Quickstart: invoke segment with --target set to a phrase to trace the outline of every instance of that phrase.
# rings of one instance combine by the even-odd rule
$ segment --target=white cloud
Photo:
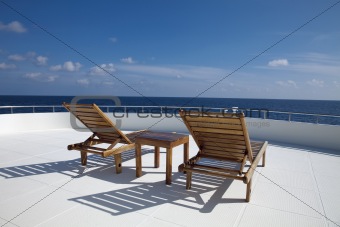
[[[324,81],[315,79],[310,80],[312,81],[307,81],[307,85],[308,84],[312,86],[319,87],[323,87],[324,85]]]
[[[79,71],[79,69],[83,66],[78,62],[66,61],[68,62],[66,62],[62,65],[55,65],[50,67],[50,70],[53,71],[58,71],[63,70],[71,72]]]
[[[108,39],[110,40],[110,41],[114,43],[115,43],[119,40],[115,37],[112,37]]]
[[[7,24],[7,25],[2,23],[1,21],[0,24],[0,30],[8,31],[10,32],[23,33],[27,31],[27,30],[21,23],[17,21],[14,21]]]
[[[80,79],[76,81],[78,82],[77,83],[84,86],[88,86],[90,83],[88,79]]]
[[[228,75],[228,71],[220,68],[207,67],[195,66],[185,66],[181,65],[167,66],[156,66],[144,65],[126,64],[117,65],[117,69],[121,72],[132,73],[136,75],[152,76],[156,76],[158,78],[164,77],[167,78],[172,79],[179,76],[180,78],[187,79],[189,78],[194,79],[200,79],[204,80],[208,79],[215,81],[226,75]]]
[[[65,70],[70,72],[79,71],[79,69],[80,69],[82,65],[78,62],[74,63],[72,61],[69,61],[65,62],[63,67]]]
[[[47,64],[48,58],[43,56],[39,56],[34,60],[36,60],[36,64],[40,66],[45,65]]]
[[[109,74],[107,73],[112,73],[116,71],[116,70],[113,64],[111,63],[107,64],[101,64],[100,67],[96,66],[91,68],[90,71],[90,75],[101,76]]]
[[[35,52],[31,51],[30,52],[26,52],[28,53],[26,54],[28,58],[34,58],[37,54]]]
[[[17,67],[13,64],[0,63],[0,69],[13,69]]]
[[[289,80],[285,81],[276,81],[276,85],[277,84],[283,87],[291,87],[298,88],[298,87],[295,81]]]
[[[273,60],[269,62],[268,61],[268,66],[274,67],[283,66],[288,66],[289,64],[287,59],[276,59],[278,60]]]
[[[333,81],[333,83],[335,86],[340,88],[340,82],[336,81]]]
[[[26,59],[24,56],[17,54],[12,54],[14,55],[9,55],[8,58],[9,60],[18,61],[22,61]]]
[[[52,71],[59,71],[63,69],[62,65],[54,65],[56,66],[51,66],[50,69]]]
[[[56,75],[50,75],[48,76],[47,77],[47,82],[52,82],[56,80],[56,78],[60,77]]]
[[[34,79],[39,77],[42,76],[42,73],[27,73],[23,76],[26,78]]]
[[[128,58],[123,58],[122,57],[121,62],[129,64],[132,64],[136,62],[131,58],[133,57],[126,57]]]
[[[45,82],[53,82],[60,76],[54,75],[46,75],[42,73],[38,72],[33,72],[35,73],[26,73],[24,76],[24,78],[26,78],[38,81]]]
[[[113,86],[115,83],[111,81],[105,81],[104,80],[103,85],[109,86]]]

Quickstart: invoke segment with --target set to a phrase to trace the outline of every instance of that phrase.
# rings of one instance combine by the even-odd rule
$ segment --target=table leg
[[[135,144],[136,166],[136,177],[138,177],[142,176],[142,165],[141,150],[141,144]]]
[[[184,146],[183,155],[184,153],[183,158],[183,163],[186,163],[189,159],[189,142],[186,143],[182,146]],[[186,174],[186,171],[183,171],[184,174]]]
[[[155,168],[159,168],[160,164],[160,148],[155,146],[154,151],[155,153],[154,156],[155,154],[154,159],[154,166]]]
[[[184,147],[184,155],[183,160],[185,164],[189,159],[189,142],[188,142],[183,145]]]
[[[169,185],[171,184],[172,178],[172,148],[167,148],[166,151],[166,184]]]

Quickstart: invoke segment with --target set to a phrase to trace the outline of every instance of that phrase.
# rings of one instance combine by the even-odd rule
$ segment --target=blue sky
[[[333,0],[317,1],[313,0],[285,1],[272,0],[236,1],[149,0],[141,1],[124,0],[104,1],[17,1],[1,0],[0,5],[0,95],[91,95],[196,97],[249,98],[307,99],[317,99],[340,100],[340,2]],[[333,7],[270,49],[267,49],[334,4]],[[252,62],[244,64],[255,57]]]

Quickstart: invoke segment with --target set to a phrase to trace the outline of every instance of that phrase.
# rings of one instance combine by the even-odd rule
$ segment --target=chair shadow
[[[75,178],[86,176],[105,181],[111,182],[117,185],[126,185],[126,188],[89,195],[69,199],[72,201],[85,205],[116,215],[132,212],[168,203],[174,204],[197,210],[203,213],[212,212],[215,206],[221,203],[229,203],[244,202],[244,199],[226,199],[222,198],[225,191],[227,191],[232,182],[219,177],[210,176],[206,176],[198,174],[193,175],[193,182],[191,190],[185,190],[185,184],[186,178],[185,174],[176,172],[172,176],[173,180],[171,185],[165,185],[165,180],[150,183],[138,181],[136,183],[136,175],[135,166],[124,165],[124,162],[135,159],[135,150],[130,150],[122,153],[123,170],[121,174],[116,174],[113,157],[104,158],[97,155],[89,155],[86,167],[82,166],[79,158],[71,160],[42,163],[0,168],[0,176],[4,180],[8,179],[55,173],[60,173]],[[165,171],[157,171],[151,166],[143,166],[143,175],[152,174],[161,174],[165,177]],[[207,203],[203,201],[202,194],[215,191]],[[155,153],[153,149],[142,149],[142,155]],[[152,171],[147,171],[152,168]]]
[[[111,157],[104,158],[98,155],[88,155],[87,166],[82,166],[79,158],[71,160],[61,161],[56,161],[44,163],[16,166],[0,168],[0,176],[6,179],[39,175],[53,173],[60,173],[72,177],[80,177],[86,175],[91,175],[93,170],[97,170],[110,169],[110,174],[113,176],[118,175],[115,171],[114,159],[111,155]],[[135,150],[128,150],[130,151],[123,152],[122,155],[123,168],[122,172],[126,171],[129,167],[124,167],[124,162],[135,158]],[[147,154],[155,152],[151,149],[142,149],[142,155]],[[90,171],[85,171],[87,169]]]
[[[225,191],[227,191],[233,181],[218,177],[211,176],[207,177],[197,174],[193,178],[193,182],[191,190],[185,190],[185,175],[182,173],[173,173],[173,179],[174,179],[171,185],[165,185],[165,181],[160,181],[152,183],[139,183],[139,185],[126,188],[108,191],[74,198],[69,200],[110,214],[115,216],[137,211],[169,203],[196,210],[203,213],[211,213],[217,205],[221,203],[236,203],[245,202],[245,199],[226,199],[222,198]],[[202,194],[206,193],[215,191],[207,203],[205,203]]]

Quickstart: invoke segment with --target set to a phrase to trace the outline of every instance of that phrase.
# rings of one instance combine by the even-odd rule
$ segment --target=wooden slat
[[[102,140],[110,141],[114,141],[118,139],[120,138],[115,136],[111,136],[105,135],[107,136],[99,135],[98,134],[98,138]]]
[[[95,134],[98,136],[106,136],[119,138],[120,136],[120,135],[114,132],[99,132]]]
[[[230,144],[241,145],[245,146],[245,141],[235,140],[229,139],[213,138],[209,137],[205,137],[201,136],[200,138],[199,136],[199,141],[200,143],[211,142],[223,143]]]
[[[243,135],[243,131],[233,130],[220,129],[210,128],[193,127],[192,126],[192,130],[195,132],[201,132],[218,133],[222,134],[237,135]]]
[[[237,158],[227,157],[223,155],[223,156],[207,153],[202,153],[200,156],[203,158],[208,158],[220,160],[231,161],[231,162],[242,163],[243,159],[244,158]]]
[[[233,140],[244,141],[244,136],[238,135],[229,135],[223,134],[211,133],[199,132],[195,132],[194,134],[198,139],[203,138],[215,138],[224,139]]]
[[[211,147],[204,147],[203,146],[202,151],[207,152],[215,152],[228,155],[230,153],[232,155],[239,155],[244,156],[245,154],[245,150],[237,150],[225,148],[222,148],[210,146]]]
[[[229,129],[234,130],[238,130],[242,131],[243,130],[241,125],[237,124],[231,124],[215,122],[189,122],[189,125],[192,127],[212,128]]]
[[[81,113],[79,112],[86,113],[97,113],[97,110],[96,110],[92,108],[86,108],[88,107],[84,108],[81,108],[78,107],[74,108],[70,108],[70,111],[74,112],[78,112]]]
[[[205,169],[214,171],[218,171],[230,173],[237,173],[238,175],[239,171],[240,170],[225,168],[221,168],[212,166],[208,166],[199,164],[195,164],[194,167],[195,168]]]
[[[240,176],[226,173],[220,172],[214,172],[206,170],[194,169],[189,168],[185,167],[182,169],[187,172],[194,172],[208,175],[224,177],[230,178],[243,181],[244,180],[243,176]]]
[[[97,117],[87,116],[81,116],[81,119],[84,120],[90,121],[103,122],[107,122],[105,120],[98,115]]]
[[[243,158],[245,154],[240,152],[230,152],[219,150],[215,150],[211,148],[205,148],[207,149],[202,149],[202,152],[206,154],[210,154],[222,156],[226,157],[230,157],[239,158],[243,159]]]
[[[97,144],[106,143],[108,144],[112,144],[114,142],[112,140],[98,139],[91,139],[91,141],[93,145]]]
[[[75,116],[80,117],[92,117],[97,118],[101,116],[97,113],[93,113],[79,112],[72,112]]]
[[[79,148],[76,149],[83,152],[85,152],[95,154],[102,155],[103,157],[103,152],[100,152],[92,150],[85,149]]]
[[[246,146],[244,145],[239,145],[234,143],[228,144],[230,143],[225,143],[209,142],[205,142],[204,141],[203,146],[211,146],[223,148],[231,148],[241,150],[245,150],[246,148]]]
[[[86,125],[99,125],[109,127],[113,128],[110,126],[112,125],[110,125],[106,122],[92,121],[87,120],[83,120],[83,123],[86,123]]]
[[[189,116],[185,116],[185,118],[189,123],[192,122],[212,122],[225,123],[230,124],[241,125],[240,119],[236,118],[227,118],[205,117],[201,117]]]
[[[91,124],[87,124],[85,125],[89,128],[101,130],[102,129],[108,129],[104,132],[115,132],[115,130],[111,127],[107,125],[103,125]]]
[[[107,157],[111,155],[118,154],[122,153],[122,152],[130,150],[135,148],[135,144],[126,144],[128,145],[124,145],[110,150],[105,150],[107,151],[103,152],[103,157]]]
[[[104,152],[102,151],[106,151],[106,149],[92,146],[88,146],[84,145],[80,147],[83,149],[94,150]]]

